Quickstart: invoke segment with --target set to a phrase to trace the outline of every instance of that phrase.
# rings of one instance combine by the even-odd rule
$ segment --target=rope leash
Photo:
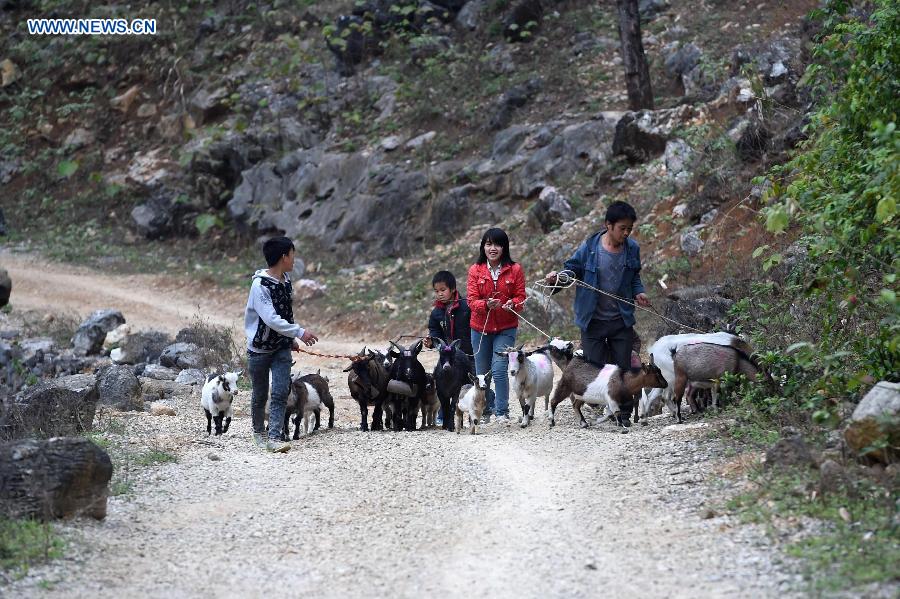
[[[635,302],[612,293],[594,287],[576,278],[575,273],[569,270],[564,270],[557,273],[556,277],[557,283],[551,285],[539,280],[533,283],[532,288],[538,290],[545,298],[549,298],[553,290],[560,289],[567,289],[573,286],[580,286],[611,298],[622,302],[649,313],[674,325],[700,333],[705,334],[709,332],[677,321],[662,315],[652,309],[641,306]]]
[[[365,356],[351,355],[329,354],[325,354],[301,348],[297,348],[299,349],[293,350],[314,356],[326,358],[344,359],[348,359],[352,362],[356,362],[366,358]]]

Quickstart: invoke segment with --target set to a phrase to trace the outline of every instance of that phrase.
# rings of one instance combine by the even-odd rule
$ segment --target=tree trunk
[[[630,110],[653,109],[653,98],[648,67],[642,43],[638,5],[638,0],[617,0],[618,21],[622,55],[625,68],[627,90]]]
[[[32,518],[43,520],[86,515],[98,519],[106,517],[108,486],[112,473],[112,462],[105,451],[85,438],[74,437],[43,440],[22,440],[0,445],[0,514],[9,518]]]

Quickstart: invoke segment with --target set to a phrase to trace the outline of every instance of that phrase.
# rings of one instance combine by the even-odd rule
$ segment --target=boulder
[[[228,109],[228,103],[229,91],[224,87],[219,87],[211,91],[206,88],[202,87],[194,92],[188,102],[188,110],[195,123],[198,127],[213,120],[226,113]]]
[[[639,0],[638,7],[639,15],[642,22],[648,22],[654,19],[670,8],[670,4],[668,0]]]
[[[44,440],[27,439],[0,445],[0,515],[12,519],[35,519],[45,521],[52,519],[86,516],[101,520],[106,516],[108,487],[113,469],[109,454],[86,438],[75,437]]]
[[[179,373],[178,370],[157,364],[148,364],[144,369],[141,374],[145,377],[157,380],[176,380]]]
[[[137,378],[128,366],[112,364],[100,369],[97,375],[97,380],[99,396],[99,403],[120,411],[143,411],[143,405],[140,384]]]
[[[726,330],[728,322],[728,313],[734,302],[729,298],[718,296],[711,296],[692,299],[668,299],[664,307],[662,315],[686,326],[684,329],[672,323],[664,322],[659,325],[658,336],[672,334],[697,332],[686,328],[690,327],[704,331]]]
[[[782,437],[766,451],[764,462],[764,469],[769,470],[774,468],[797,467],[816,467],[816,460],[809,447],[798,433],[787,426],[782,432]]]
[[[72,342],[75,353],[79,355],[87,355],[98,354],[102,350],[104,341],[108,333],[125,324],[125,319],[120,311],[109,309],[95,311],[82,322],[73,337]]]
[[[542,190],[537,201],[533,204],[529,214],[530,220],[540,228],[543,233],[547,233],[559,227],[562,223],[573,219],[574,215],[571,206],[564,196],[554,187],[547,187]]]
[[[9,438],[18,438],[26,436],[52,437],[78,435],[91,429],[99,396],[95,375],[80,374],[49,380],[28,389],[25,393],[10,400],[0,417],[0,437]]]
[[[12,288],[12,282],[7,271],[0,267],[0,308],[7,305],[10,299]]]
[[[120,345],[127,336],[131,334],[131,328],[129,324],[125,323],[118,326],[114,329],[110,331],[105,335],[102,346],[102,349],[108,351]]]
[[[682,216],[690,223],[695,224],[699,222],[702,216],[726,202],[730,199],[731,190],[725,178],[717,174],[712,174],[703,179],[696,193],[690,196]]]
[[[111,107],[125,114],[127,114],[131,106],[140,93],[140,88],[138,85],[134,85],[121,94],[111,99],[110,102]]]
[[[869,390],[854,410],[844,433],[848,446],[868,459],[883,463],[892,463],[899,457],[896,448],[900,446],[900,383],[881,381]]]
[[[527,318],[536,324],[537,326],[546,331],[564,326],[570,323],[572,317],[568,314],[564,308],[555,300],[530,287],[526,287],[526,291],[527,303],[526,304]]]
[[[694,69],[700,62],[702,54],[699,48],[694,43],[689,43],[682,45],[676,43],[671,47],[667,48],[668,55],[666,56],[664,64],[666,72],[670,77],[680,80],[682,76]]]
[[[174,368],[178,368],[179,370],[188,368],[197,369],[203,368],[206,364],[206,360],[200,347],[193,343],[187,343],[179,342],[168,346],[162,352],[159,357],[159,363],[163,366]]]
[[[76,128],[66,137],[63,143],[63,148],[72,151],[77,150],[83,147],[91,145],[95,142],[96,136],[93,131],[82,128]]]
[[[21,71],[17,65],[9,58],[6,58],[0,62],[0,87],[4,88],[10,86],[21,78]]]
[[[143,362],[151,362],[157,360],[162,352],[172,341],[168,335],[161,332],[150,331],[135,333],[127,336],[118,347],[110,352],[110,357],[115,363],[124,364],[137,364]]]
[[[202,385],[205,383],[206,377],[203,371],[198,369],[185,369],[178,373],[174,380],[177,383],[183,385]]]
[[[54,340],[49,337],[25,338],[18,343],[21,350],[21,355],[20,359],[23,365],[29,368],[34,367],[35,365],[43,362],[45,356],[54,352],[56,348]]]
[[[683,252],[689,256],[694,256],[699,254],[705,244],[696,230],[691,229],[681,234],[680,239],[680,246]]]
[[[5,159],[0,158],[0,184],[5,184],[10,182],[22,169],[22,161],[19,159]],[[6,230],[6,222],[3,218],[3,229]]]
[[[166,193],[157,193],[143,203],[132,209],[131,214],[133,225],[139,234],[148,239],[155,239],[163,237],[172,231],[175,222],[172,198]]]
[[[416,150],[433,141],[437,134],[435,131],[430,131],[410,139],[405,145],[405,148],[411,150]]]
[[[677,108],[652,111],[626,112],[616,124],[612,150],[614,155],[622,155],[632,162],[644,162],[663,153],[669,138],[674,130],[692,116],[693,110],[690,106],[684,105]]]
[[[488,7],[488,0],[470,0],[463,5],[456,17],[456,24],[460,27],[470,31],[475,31],[483,28],[485,23],[484,16]]]
[[[294,301],[302,302],[325,296],[327,290],[327,286],[311,279],[301,279],[293,283]]]
[[[543,85],[542,80],[538,77],[534,77],[521,84],[515,86],[506,91],[497,102],[489,119],[488,125],[488,129],[496,131],[508,127],[512,120],[512,116],[515,110],[524,106],[539,92]]]

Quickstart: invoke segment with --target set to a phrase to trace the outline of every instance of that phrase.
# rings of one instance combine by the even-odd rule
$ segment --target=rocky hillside
[[[708,256],[721,275],[720,242],[753,249],[754,210],[762,193],[748,182],[797,144],[807,99],[796,86],[804,67],[805,12],[815,3],[747,3],[646,0],[641,3],[644,34],[658,110],[634,114],[627,111],[613,2],[526,0],[313,2],[303,1],[258,4],[236,1],[184,6],[148,2],[123,11],[86,2],[3,2],[0,30],[6,40],[0,101],[0,178],[11,239],[71,260],[85,258],[116,269],[193,268],[197,274],[238,282],[254,262],[257,237],[281,231],[301,241],[304,262],[348,305],[331,307],[330,318],[380,299],[391,305],[427,302],[427,273],[448,262],[460,270],[471,260],[478,232],[490,223],[508,227],[529,276],[559,262],[579,238],[594,229],[605,204],[620,197],[635,203],[642,217],[638,233],[650,268],[673,285],[706,278]],[[40,17],[156,17],[159,34],[148,37],[29,37],[24,19]]]

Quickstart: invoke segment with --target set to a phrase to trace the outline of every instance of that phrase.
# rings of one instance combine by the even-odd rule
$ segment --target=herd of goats
[[[755,381],[761,372],[749,344],[731,333],[720,333],[668,335],[660,338],[649,348],[650,362],[627,370],[614,365],[598,366],[586,360],[573,342],[553,338],[546,345],[526,352],[523,346],[507,349],[510,395],[517,395],[522,413],[520,424],[524,429],[534,418],[536,398],[542,395],[550,426],[554,426],[557,406],[569,397],[582,427],[589,426],[580,408],[585,404],[605,408],[607,418],[620,415],[620,406],[634,403],[634,419],[642,422],[665,402],[671,414],[682,424],[681,403],[686,394],[693,411],[701,411],[708,405],[694,396],[695,392],[709,389],[709,404],[717,406],[717,385],[725,373],[740,374]],[[350,394],[359,403],[362,431],[369,431],[368,407],[374,407],[371,429],[416,430],[420,413],[422,429],[436,426],[438,409],[442,409],[444,430],[462,432],[465,414],[469,419],[469,433],[476,433],[486,406],[491,374],[471,375],[471,357],[458,348],[458,340],[450,344],[435,338],[439,359],[432,373],[427,373],[418,357],[423,348],[423,339],[405,348],[392,341],[384,352],[363,348],[346,369]],[[322,405],[329,409],[329,429],[334,423],[334,404],[327,378],[318,373],[294,376],[287,401],[282,432],[283,440],[288,439],[290,418],[294,416],[293,440],[298,440],[302,424],[305,433],[319,429]],[[210,376],[203,388],[200,401],[207,418],[207,434],[211,433],[213,421],[217,435],[227,432],[232,416],[232,399],[237,390],[238,372]],[[554,363],[563,373],[554,391]]]

